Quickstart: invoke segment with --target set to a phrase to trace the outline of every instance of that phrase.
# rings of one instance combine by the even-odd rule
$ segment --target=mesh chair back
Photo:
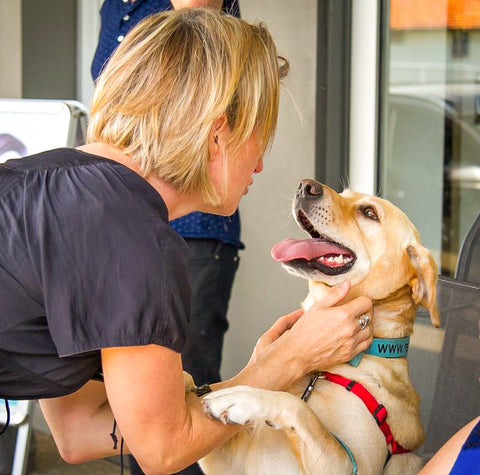
[[[409,356],[410,372],[414,386],[422,399],[421,405],[422,419],[426,432],[426,442],[418,452],[427,459],[434,453],[460,428],[480,413],[480,285],[440,276],[437,288],[439,309],[442,321],[442,330],[431,328],[428,315],[424,310],[419,311]]]

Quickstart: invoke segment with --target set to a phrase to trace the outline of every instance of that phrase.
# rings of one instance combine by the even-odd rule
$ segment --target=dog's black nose
[[[299,185],[298,194],[303,198],[320,198],[323,194],[323,188],[321,184],[314,180],[308,179],[303,179]]]

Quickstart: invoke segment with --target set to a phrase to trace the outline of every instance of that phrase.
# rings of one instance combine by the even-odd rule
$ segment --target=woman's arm
[[[184,381],[180,355],[170,349],[155,345],[141,347],[117,348],[102,350],[102,355],[105,384],[110,404],[126,443],[145,473],[173,473],[191,464],[230,438],[238,431],[238,427],[226,427],[206,416],[197,397],[192,394],[185,397]]]
[[[125,440],[124,453],[133,453],[146,473],[172,473],[189,465],[215,447],[235,434],[240,429],[232,426],[227,427],[207,417],[204,413],[197,397],[192,394],[185,398],[183,374],[180,355],[168,348],[156,345],[115,348],[102,350],[102,355],[105,384],[91,381],[73,394],[57,398],[40,400],[40,406],[63,459],[69,463],[78,463],[119,454],[122,435]],[[116,450],[111,436],[114,418],[112,407],[117,421],[116,434],[118,441]],[[198,437],[202,433],[209,436]]]
[[[327,289],[321,301],[316,303],[300,318],[301,313],[295,312],[279,319],[258,341],[248,366],[263,359],[267,358],[269,354],[277,352],[287,358],[295,358],[296,366],[289,366],[289,371],[285,372],[280,367],[281,376],[277,383],[282,385],[273,389],[285,389],[294,381],[305,374],[312,371],[326,369],[337,364],[348,361],[354,356],[368,348],[372,341],[373,331],[373,325],[368,326],[361,332],[357,317],[371,309],[371,300],[363,296],[338,307],[333,307],[345,298],[350,288],[349,280],[340,285]],[[294,367],[298,367],[298,373],[294,372]]]
[[[436,475],[449,474],[458,456],[463,445],[475,426],[479,422],[480,417],[478,417],[463,427],[445,443],[425,466],[421,471],[419,475]]]
[[[104,384],[96,381],[90,381],[74,393],[62,397],[39,400],[40,407],[54,439],[60,454],[67,463],[79,463],[85,461],[120,454],[120,443],[117,451],[112,450],[113,441],[109,434],[112,432],[113,422],[113,416],[108,401]],[[118,441],[121,437],[117,429]]]
[[[117,434],[120,441],[120,430],[126,444],[146,473],[171,473],[187,466],[230,438],[240,429],[236,426],[225,425],[206,417],[198,400],[193,394],[185,398],[180,354],[160,345],[148,346],[102,349],[102,362],[109,405],[101,385],[89,383],[72,395],[51,400],[42,400],[41,405],[63,457],[73,463],[116,454],[110,435],[114,414],[119,426]],[[367,347],[371,339],[370,328],[360,331],[357,316],[368,310],[371,304],[368,299],[358,298],[341,307],[323,308],[343,300],[348,287],[332,289],[322,304],[311,308],[301,317],[301,310],[280,319],[259,341],[253,357],[245,369],[232,379],[217,385],[222,387],[243,384],[277,390],[285,389],[300,376],[314,369],[321,369],[349,359]]]

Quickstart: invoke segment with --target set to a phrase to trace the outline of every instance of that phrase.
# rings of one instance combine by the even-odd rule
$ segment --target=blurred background
[[[225,341],[222,375],[226,379],[244,366],[259,335],[278,317],[298,307],[307,292],[306,282],[288,275],[270,257],[271,246],[283,238],[302,236],[290,216],[291,200],[301,178],[315,178],[340,191],[347,185],[354,190],[384,196],[404,210],[419,230],[424,245],[431,249],[443,275],[453,276],[462,242],[480,211],[480,0],[240,0],[242,18],[266,22],[274,35],[280,54],[289,59],[292,68],[282,93],[279,123],[274,144],[265,160],[265,172],[255,178],[255,185],[241,204],[242,239],[245,244],[229,307],[230,328]],[[81,143],[93,88],[89,69],[98,38],[101,0],[0,0],[0,97],[10,100],[0,100],[0,160],[59,145],[36,141],[27,147],[25,143],[35,135],[59,138],[60,143]],[[12,99],[60,100],[55,113],[78,117],[64,131],[50,113],[51,122],[31,118],[34,111],[12,110]],[[37,413],[33,429],[49,434]],[[28,134],[22,141],[12,131],[13,124]],[[434,353],[441,344],[442,332],[436,334],[438,346],[427,349]]]

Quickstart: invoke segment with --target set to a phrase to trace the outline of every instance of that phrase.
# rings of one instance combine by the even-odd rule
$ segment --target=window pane
[[[432,250],[443,275],[453,275],[462,241],[480,211],[480,3],[466,0],[391,0],[385,37],[383,83],[384,95],[380,133],[380,186],[382,194],[400,207],[407,213],[418,228],[424,244]]]

